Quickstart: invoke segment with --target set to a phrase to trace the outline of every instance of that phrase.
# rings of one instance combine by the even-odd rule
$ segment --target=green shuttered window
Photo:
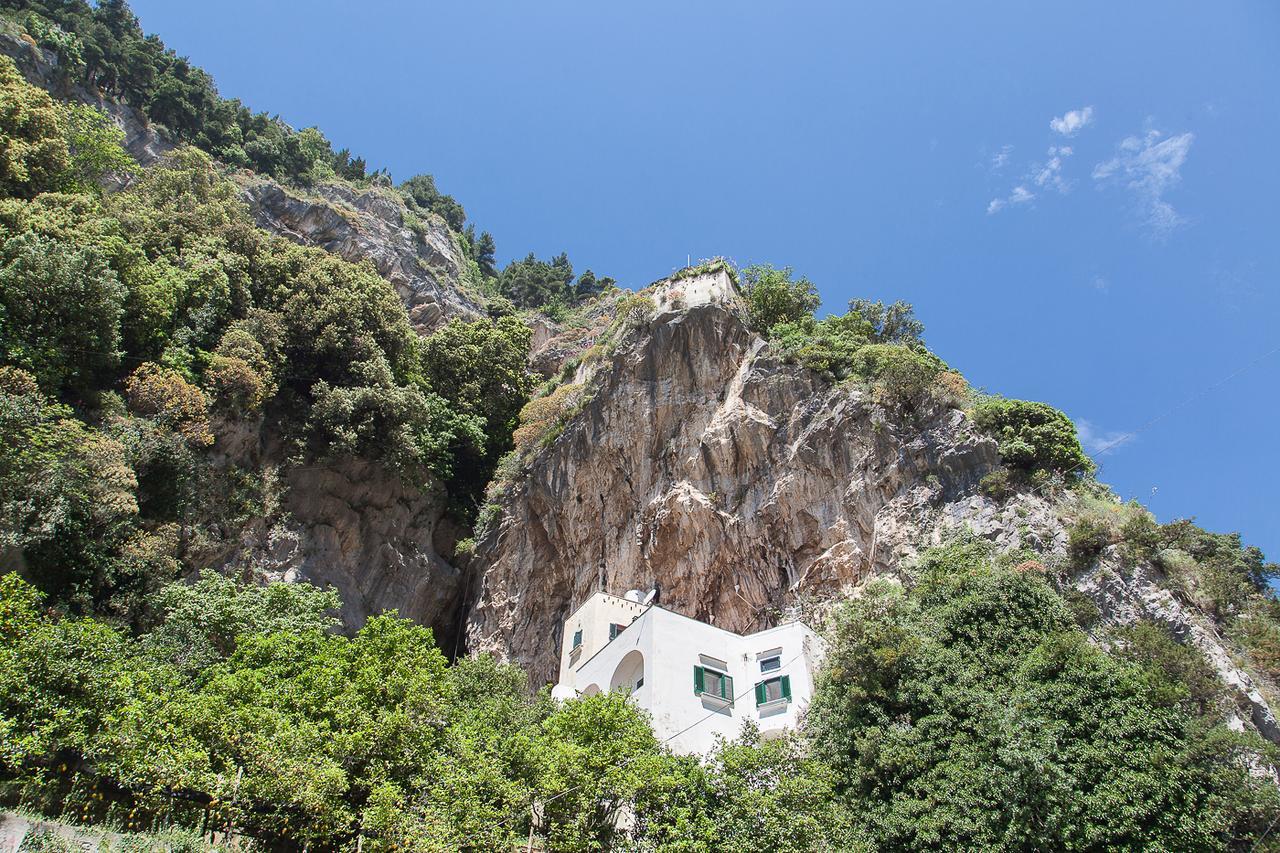
[[[723,672],[702,666],[694,666],[694,681],[695,695],[717,697],[733,704],[734,698],[734,683],[732,677]]]
[[[789,702],[791,698],[791,692],[790,679],[788,675],[759,682],[755,685],[755,697],[757,706],[778,702]]]

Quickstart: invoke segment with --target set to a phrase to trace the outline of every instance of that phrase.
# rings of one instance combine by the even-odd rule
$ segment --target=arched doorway
[[[632,650],[625,655],[619,663],[610,682],[610,691],[620,690],[629,694],[634,692],[643,686],[644,676],[644,658],[639,650]]]

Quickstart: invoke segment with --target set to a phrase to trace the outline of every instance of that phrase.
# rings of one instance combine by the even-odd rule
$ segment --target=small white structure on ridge
[[[823,641],[804,623],[793,622],[744,636],[681,615],[651,603],[654,596],[632,591],[621,597],[597,591],[568,618],[564,626],[559,681],[552,696],[561,699],[619,689],[650,714],[655,734],[675,752],[705,754],[713,748],[716,736],[733,739],[746,719],[756,722],[765,738],[795,727],[813,692],[813,677],[823,652]]]

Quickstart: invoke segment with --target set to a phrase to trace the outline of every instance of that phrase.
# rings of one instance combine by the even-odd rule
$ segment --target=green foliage
[[[1005,464],[1025,474],[1054,473],[1077,479],[1092,472],[1094,467],[1082,449],[1073,423],[1060,411],[1046,404],[1019,400],[994,399],[976,405],[971,413],[975,423],[999,442],[999,451]]]
[[[48,400],[39,390],[31,376],[10,368],[0,368],[0,519],[0,545],[19,550],[35,583],[61,601],[81,611],[101,606],[117,610],[148,578],[133,577],[115,556],[130,540],[139,509],[135,492],[137,481],[121,443],[94,431],[73,417],[69,409]]]
[[[515,318],[451,327],[421,347],[395,290],[371,268],[271,237],[256,228],[238,192],[206,154],[185,146],[142,174],[125,190],[100,199],[92,191],[0,200],[0,363],[34,374],[39,386],[6,398],[11,406],[38,416],[6,435],[6,540],[58,603],[82,612],[113,612],[135,622],[145,618],[146,591],[172,578],[187,547],[203,547],[201,537],[235,535],[227,524],[240,511],[232,470],[212,465],[203,451],[214,443],[213,412],[225,418],[257,416],[303,460],[353,454],[382,462],[414,482],[448,479],[454,505],[473,506],[496,459],[505,450],[530,384],[523,366],[529,331]],[[91,478],[127,493],[129,512],[113,516],[110,502],[95,507]],[[16,446],[19,438],[45,442],[43,456]],[[128,409],[114,403],[114,387],[126,392]],[[78,408],[54,411],[52,400],[61,398]]]
[[[570,851],[591,850],[612,844],[620,808],[635,796],[644,777],[661,763],[655,738],[644,715],[620,693],[603,693],[567,702],[544,721],[530,757],[537,769],[536,782],[539,789],[566,793],[542,804],[546,825],[544,834],[552,849]]]
[[[809,755],[802,738],[790,736],[762,741],[757,730],[747,725],[737,740],[720,744],[703,765],[694,757],[673,760],[651,775],[636,800],[640,849],[703,851],[760,849],[774,851],[871,850],[854,830],[834,793],[834,777],[829,769]]]
[[[1087,570],[1097,559],[1105,548],[1113,543],[1113,531],[1107,520],[1091,514],[1086,514],[1077,519],[1068,530],[1068,555],[1074,567],[1079,571]]]
[[[993,500],[1002,500],[1011,494],[1010,474],[1006,468],[999,468],[982,477],[979,488],[982,493]]]
[[[994,567],[979,546],[961,543],[922,561],[930,567],[910,593],[881,582],[839,612],[825,671],[809,711],[807,727],[817,755],[834,769],[838,794],[874,848],[1023,849],[1051,840],[1064,848],[1227,847],[1255,841],[1280,808],[1280,799],[1271,783],[1249,776],[1246,760],[1271,760],[1263,742],[1213,727],[1166,691],[1170,680],[1204,675],[1194,664],[1162,647],[1156,664],[1162,683],[1153,682],[1152,666],[1116,659],[1092,644],[1076,629],[1062,600],[1038,575]]]
[[[69,167],[72,188],[80,192],[102,193],[101,182],[108,176],[128,177],[138,172],[138,165],[124,149],[125,133],[102,111],[90,106],[74,102],[61,102],[59,106],[70,159]]]
[[[511,448],[511,435],[534,383],[525,362],[532,333],[526,324],[514,316],[468,322],[456,318],[419,342],[419,359],[423,378],[456,412],[479,419],[486,437],[468,451],[458,450],[460,462],[450,492],[462,503],[474,504],[482,493],[500,457]]]
[[[515,450],[520,454],[527,454],[535,445],[543,446],[557,435],[565,422],[579,411],[583,401],[583,388],[581,383],[568,383],[557,386],[550,394],[530,400],[520,412],[520,426],[513,434]]]
[[[855,299],[848,304],[847,321],[866,329],[870,340],[875,343],[888,344],[923,345],[924,324],[915,317],[912,304],[899,300],[886,307],[882,301]]]
[[[574,278],[573,268],[566,254],[562,253],[549,262],[540,260],[530,253],[525,259],[510,262],[502,271],[498,280],[498,292],[518,306],[527,308],[564,307],[572,303],[576,297],[576,292],[572,285]]]
[[[740,271],[748,307],[748,321],[753,328],[770,337],[774,327],[782,323],[797,324],[811,324],[814,312],[820,304],[820,298],[815,285],[805,277],[793,281],[791,268],[776,269],[767,264],[749,266]]]
[[[385,357],[378,354],[369,359],[352,363],[349,384],[335,386],[321,378],[311,389],[313,400],[307,427],[312,442],[326,455],[349,455],[380,459],[410,476],[422,469],[429,470],[441,479],[448,479],[453,473],[454,452],[461,447],[477,449],[485,444],[483,422],[476,416],[459,414],[440,396],[417,387],[398,384]]]
[[[138,415],[152,420],[161,427],[180,434],[193,446],[204,447],[213,443],[214,438],[209,426],[207,400],[199,388],[187,382],[178,372],[147,362],[139,367],[126,380],[126,391],[129,408]]]
[[[282,632],[306,634],[327,632],[337,627],[338,621],[333,614],[341,603],[336,592],[323,591],[308,584],[245,585],[206,569],[193,583],[168,583],[153,595],[153,615],[160,623],[144,637],[143,645],[148,655],[172,664],[185,675],[192,677],[233,655],[242,636]]]
[[[93,620],[50,619],[33,588],[11,574],[0,579],[0,777],[29,789],[28,803],[40,797],[39,766],[56,760],[88,764],[135,809],[159,810],[182,825],[201,826],[205,802],[236,825],[271,842],[346,847],[359,830],[370,850],[506,849],[528,835],[532,803],[540,802],[547,847],[557,850],[598,849],[617,835],[613,815],[671,760],[661,753],[644,716],[620,695],[597,696],[553,707],[544,693],[531,696],[523,672],[483,657],[447,666],[429,631],[391,614],[372,618],[351,638],[329,632],[334,595],[285,584],[249,589],[208,574],[192,585],[170,585],[157,596],[163,621],[137,641]],[[167,801],[165,791],[186,791],[192,801]]]
[[[621,299],[618,303],[616,309],[616,316],[629,328],[634,328],[648,322],[656,310],[655,302],[649,297],[643,294],[630,294]]]
[[[829,317],[816,321],[780,322],[769,330],[770,339],[785,359],[803,366],[833,381],[843,380],[852,376],[857,352],[871,341],[865,325],[846,315]]]
[[[399,190],[411,210],[423,215],[430,213],[440,216],[455,231],[462,231],[466,218],[465,210],[455,199],[438,191],[434,179],[431,175],[417,175],[400,184]]]
[[[220,98],[210,76],[167,48],[157,36],[145,36],[135,16],[122,0],[111,0],[93,5],[83,0],[4,0],[3,8],[25,13],[24,26],[41,45],[56,50],[63,79],[120,98],[163,127],[175,141],[190,143],[234,166],[247,167],[286,181],[301,183],[333,176],[356,180],[365,179],[365,163],[345,150],[334,152],[328,140],[315,127],[296,132],[277,117],[252,112],[238,101]]]
[[[945,363],[927,351],[896,344],[869,344],[856,351],[851,360],[851,373],[870,381],[873,401],[885,408],[905,413],[921,412],[934,400],[953,402],[945,399],[945,386],[940,385],[938,380],[945,370]]]
[[[1119,657],[1142,667],[1148,681],[1152,701],[1168,706],[1179,707],[1191,715],[1206,716],[1217,710],[1225,698],[1224,688],[1216,672],[1197,649],[1178,642],[1161,626],[1146,620],[1111,632]]]
[[[120,323],[127,292],[97,250],[28,232],[5,240],[0,252],[0,360],[32,372],[48,394],[86,395],[119,363]]]
[[[10,58],[0,55],[0,194],[28,199],[41,192],[61,189],[68,180],[72,164],[59,108],[47,93],[26,83]]]

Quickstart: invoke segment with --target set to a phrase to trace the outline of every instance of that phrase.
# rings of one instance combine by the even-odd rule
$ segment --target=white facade
[[[675,752],[706,754],[714,745],[717,735],[732,740],[746,720],[754,721],[766,737],[794,727],[813,692],[813,676],[822,653],[822,642],[804,623],[794,622],[745,636],[739,635],[653,605],[596,592],[565,623],[559,682],[552,692],[558,699],[619,689],[650,714],[656,736]]]

